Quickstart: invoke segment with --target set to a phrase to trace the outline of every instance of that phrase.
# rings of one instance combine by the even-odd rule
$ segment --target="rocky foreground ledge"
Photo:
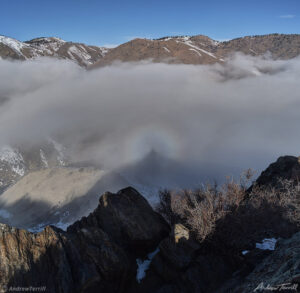
[[[264,292],[268,290],[286,292],[298,292],[300,288],[300,232],[299,225],[286,221],[277,210],[268,210],[269,214],[265,215],[265,210],[254,210],[246,217],[247,202],[253,199],[245,198],[245,203],[232,214],[217,224],[214,234],[201,243],[194,239],[190,230],[181,224],[175,224],[171,228],[161,215],[155,212],[144,198],[135,189],[128,187],[115,194],[107,192],[100,197],[98,207],[88,216],[68,227],[67,232],[51,226],[36,234],[0,223],[0,292],[12,292],[24,288],[40,288],[46,292],[76,293],[99,292],[187,293],[192,292]],[[257,180],[258,185],[276,186],[274,179],[289,179],[297,181],[300,163],[297,157],[281,157],[266,170]],[[255,225],[258,215],[262,215],[259,225]]]
[[[116,194],[106,193],[100,197],[99,204],[95,211],[69,227],[66,232],[52,226],[46,227],[42,232],[35,234],[1,224],[0,229],[0,288],[21,287],[38,287],[45,286],[47,292],[124,292],[131,281],[136,279],[137,267],[136,259],[144,256],[156,249],[161,240],[169,235],[170,227],[158,213],[154,212],[146,200],[133,188],[125,188]]]

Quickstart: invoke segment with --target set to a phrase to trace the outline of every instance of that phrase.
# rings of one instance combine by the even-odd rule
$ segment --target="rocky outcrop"
[[[280,186],[280,180],[291,180],[295,183],[298,183],[300,179],[300,161],[299,157],[289,156],[283,156],[278,158],[276,162],[272,163],[265,171],[263,171],[256,181],[255,184],[261,187],[264,186],[276,187]]]
[[[18,287],[35,287],[46,286],[48,292],[124,292],[129,283],[136,278],[136,258],[143,256],[156,248],[160,241],[169,234],[169,227],[160,215],[153,211],[145,199],[133,188],[121,189],[117,194],[105,193],[100,199],[98,208],[88,216],[70,226],[66,232],[51,226],[46,227],[42,232],[35,234],[1,224],[0,229],[0,288]]]
[[[240,284],[235,284],[232,288],[228,288],[228,292],[255,292],[264,292],[268,288],[273,291],[288,292],[299,292],[300,288],[300,231],[288,239],[283,239],[279,240],[276,246],[276,249],[266,257],[259,263],[257,265],[251,274],[244,279],[240,281]]]
[[[163,218],[151,208],[147,201],[133,188],[128,187],[116,193],[107,192],[100,197],[98,207],[88,216],[68,227],[66,232],[50,225],[37,234],[0,224],[0,289],[14,287],[46,287],[47,292],[77,293],[82,292],[178,293],[243,292],[263,291],[265,287],[284,292],[297,292],[300,281],[300,230],[299,223],[286,217],[285,212],[290,211],[264,201],[259,205],[251,204],[255,197],[246,198],[243,202],[224,217],[219,219],[213,232],[201,242],[195,240],[195,236],[186,223],[179,220],[170,228]],[[283,157],[273,164],[263,173],[270,179],[278,178],[293,179],[294,170],[298,168],[294,157]],[[263,245],[265,238],[271,238],[273,244],[277,241],[276,246],[268,249]],[[286,284],[284,288],[290,287],[289,291],[280,290],[282,284]]]
[[[141,257],[155,249],[159,242],[168,235],[168,226],[161,216],[153,210],[146,200],[134,189],[130,187],[122,190],[115,194],[107,192],[101,196],[98,207],[93,213],[70,226],[67,231],[75,233],[79,230],[86,227],[100,227],[116,242],[127,251],[130,251],[134,255]]]

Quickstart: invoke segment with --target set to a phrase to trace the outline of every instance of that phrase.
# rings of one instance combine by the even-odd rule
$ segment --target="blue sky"
[[[229,39],[241,36],[248,35],[274,33],[300,33],[300,0],[263,0],[259,1],[255,0],[246,1],[230,0],[201,1],[189,0],[184,1],[170,0],[131,0],[127,1],[71,0],[0,0],[1,7],[0,28],[0,35],[5,35],[21,40],[26,40],[41,36],[57,36],[69,41],[76,41],[98,45],[113,45],[125,42],[135,37],[157,38],[168,35],[190,35],[203,34],[219,40]]]

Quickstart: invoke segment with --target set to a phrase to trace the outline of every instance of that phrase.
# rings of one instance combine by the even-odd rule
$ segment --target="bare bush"
[[[244,198],[247,184],[251,177],[252,171],[248,170],[241,178],[240,183],[235,183],[232,178],[227,178],[227,182],[219,188],[215,185],[207,184],[195,190],[184,190],[177,192],[173,192],[166,190],[160,192],[160,204],[157,209],[172,226],[177,221],[180,221],[192,230],[199,241],[203,241],[209,234],[213,232],[217,221],[218,220],[237,207]]]
[[[264,187],[254,186],[250,194],[248,204],[250,204],[257,209],[264,203],[265,204],[267,203],[269,207],[281,207],[284,211],[283,216],[293,223],[300,225],[300,182],[296,183],[290,180],[280,180],[279,184],[280,188],[270,187],[268,188]]]
[[[300,226],[300,184],[296,184],[291,181],[283,180],[280,183],[281,189],[254,186],[249,193],[247,190],[254,172],[250,169],[243,173],[238,183],[228,177],[226,183],[219,187],[215,185],[207,184],[195,190],[191,190],[171,191],[165,190],[160,193],[160,204],[158,210],[166,219],[171,225],[180,222],[189,228],[200,242],[204,240],[215,231],[216,226],[226,215],[230,215],[232,225],[236,222],[236,227],[241,227],[244,225],[246,230],[252,230],[245,227],[253,224],[258,228],[263,229],[268,226],[266,222],[277,222],[278,214],[293,224]]]

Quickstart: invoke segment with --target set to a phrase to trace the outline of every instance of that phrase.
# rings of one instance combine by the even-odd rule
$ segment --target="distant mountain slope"
[[[156,62],[178,63],[193,64],[208,64],[218,62],[222,62],[222,56],[217,52],[213,53],[214,49],[220,43],[205,36],[200,36],[190,37],[184,36],[186,37],[169,37],[155,40],[143,39],[135,39],[110,50],[107,55],[96,63],[95,66],[100,66],[107,65],[117,60],[124,62],[133,61],[138,61],[150,59]]]
[[[27,229],[36,230],[50,224],[54,224],[62,228],[80,218],[89,214],[97,205],[99,199],[99,195],[107,190],[117,191],[118,189],[126,187],[129,183],[121,176],[115,173],[105,171],[91,167],[82,167],[78,168],[72,167],[52,167],[28,173],[5,191],[0,197],[0,222]]]
[[[158,39],[142,39],[138,38],[112,49],[94,46],[90,46],[80,43],[67,42],[56,37],[38,38],[29,41],[23,42],[8,37],[0,36],[0,57],[4,59],[15,59],[24,60],[44,56],[53,57],[72,60],[81,66],[94,68],[111,64],[116,61],[125,62],[135,62],[145,60],[175,64],[212,64],[217,62],[222,63],[226,57],[235,52],[242,52],[247,55],[258,56],[270,52],[275,59],[290,59],[300,55],[300,35],[294,34],[268,34],[270,35],[253,36],[249,36],[238,38],[232,40],[220,42],[203,35],[189,36],[180,36],[166,37]]]
[[[49,140],[37,146],[31,147],[26,147],[22,146],[18,147],[6,146],[0,147],[0,194],[9,186],[17,182],[20,178],[26,174],[31,171],[38,170],[51,167],[60,166],[64,166],[68,164],[67,159],[64,153],[64,147],[58,143],[52,140]]]
[[[73,60],[81,66],[87,66],[92,64],[102,58],[110,50],[106,48],[94,46],[90,46],[80,43],[67,42],[61,39],[53,37],[45,38],[36,38],[32,40],[24,42],[21,42],[12,38],[0,36],[0,56],[4,59],[8,58],[22,60],[31,59],[42,56]]]
[[[154,40],[144,39],[135,39],[119,46],[111,50],[102,58],[90,67],[104,66],[108,65],[118,60],[122,62],[149,60],[157,62],[192,64],[210,64],[218,62],[222,63],[226,57],[235,52],[241,52],[248,55],[257,56],[270,52],[275,59],[288,59],[296,57],[300,54],[300,35],[271,34],[260,36],[250,36],[234,39],[229,41],[219,42],[202,35],[190,37],[186,36],[168,37]]]

